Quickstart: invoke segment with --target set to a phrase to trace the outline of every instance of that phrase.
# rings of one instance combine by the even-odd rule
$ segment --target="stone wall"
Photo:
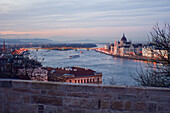
[[[67,84],[63,83],[45,82],[28,81],[20,80],[8,80],[0,79],[0,113],[170,113],[170,89],[166,88],[161,88],[127,87],[110,86],[81,84]]]

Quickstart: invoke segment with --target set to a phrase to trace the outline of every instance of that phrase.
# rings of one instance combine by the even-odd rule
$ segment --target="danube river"
[[[97,52],[94,50],[88,50],[90,51],[85,50],[81,49],[83,50],[78,50],[77,51],[73,50],[63,51],[52,50],[50,51],[44,50],[40,50],[37,52],[33,51],[41,62],[42,62],[43,66],[59,67],[74,66],[78,66],[92,69],[92,70],[103,73],[103,84],[108,84],[113,83],[113,78],[115,83],[116,81],[116,85],[119,85],[134,86],[138,84],[131,78],[130,73],[135,71],[138,68],[140,68],[140,66],[146,64],[141,61],[130,60],[119,58],[114,58],[111,56]],[[76,58],[70,58],[68,57],[72,55],[80,55],[80,57]],[[83,52],[81,53],[80,51],[81,51]]]

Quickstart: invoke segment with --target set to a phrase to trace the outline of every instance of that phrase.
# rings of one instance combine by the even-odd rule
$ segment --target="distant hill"
[[[73,43],[100,43],[100,41],[88,39],[83,39],[85,40],[75,40],[63,41],[65,42],[68,43],[66,42]]]
[[[4,39],[0,38],[0,44],[2,44],[4,40],[5,40],[5,43],[8,44],[30,44],[28,43],[37,44],[47,44],[56,43],[60,43],[57,41],[55,41],[47,39],[35,38],[35,39]]]

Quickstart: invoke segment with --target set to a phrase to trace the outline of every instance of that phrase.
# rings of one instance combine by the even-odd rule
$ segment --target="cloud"
[[[28,32],[32,33],[36,31],[43,34],[42,31],[47,33],[50,29],[56,31],[59,29],[70,29],[79,28],[77,29],[96,28],[115,28],[114,30],[117,31],[116,28],[120,27],[122,28],[124,27],[128,28],[129,27],[146,28],[150,27],[154,25],[158,22],[170,22],[170,0],[137,0],[139,1],[133,0],[14,0],[16,1],[10,0],[6,0],[4,1],[0,1],[0,31],[13,31],[22,33],[23,32]],[[103,34],[107,33],[104,29]],[[143,33],[144,29],[140,31]],[[123,31],[118,31],[121,32]],[[56,35],[57,37],[57,32]]]
[[[29,34],[0,34],[0,38],[11,39],[16,39],[20,38],[24,39],[29,38],[37,38],[41,35]]]

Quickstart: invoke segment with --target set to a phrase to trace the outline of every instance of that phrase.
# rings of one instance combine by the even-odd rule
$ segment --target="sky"
[[[94,40],[109,42],[110,41],[119,40],[122,36],[125,32],[126,39],[134,41],[144,41],[148,40],[149,32],[152,31],[152,27],[158,23],[161,25],[165,23],[170,23],[170,0],[0,0],[0,38],[44,38],[53,40],[58,41],[83,40],[89,39]]]

